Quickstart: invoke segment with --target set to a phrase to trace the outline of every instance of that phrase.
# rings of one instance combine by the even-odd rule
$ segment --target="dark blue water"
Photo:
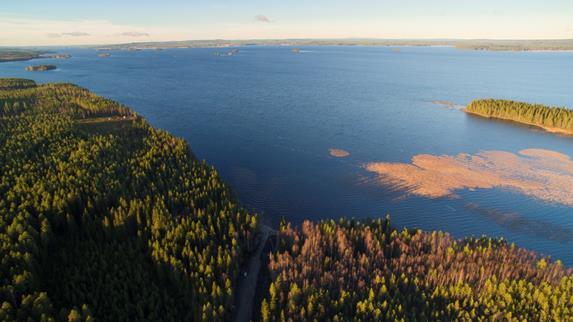
[[[477,235],[501,236],[517,244],[563,260],[568,266],[573,264],[573,208],[548,203],[499,189],[460,192],[458,199],[430,199],[419,197],[404,197],[402,192],[388,190],[374,183],[371,175],[361,167],[362,163],[377,161],[409,162],[412,156],[422,153],[439,154],[476,153],[483,150],[500,150],[514,152],[528,148],[544,148],[573,156],[573,139],[549,134],[526,127],[477,118],[431,103],[435,100],[445,100],[463,105],[475,98],[496,97],[555,105],[573,106],[573,53],[507,53],[464,51],[448,48],[402,48],[398,54],[389,48],[351,47],[308,47],[300,55],[281,47],[246,47],[237,56],[215,57],[212,49],[176,49],[161,51],[113,52],[110,58],[99,58],[96,51],[84,49],[62,50],[74,56],[68,60],[37,60],[32,63],[54,63],[60,67],[58,71],[38,73],[25,72],[23,68],[32,62],[0,63],[0,77],[26,77],[41,82],[65,81],[75,83],[130,106],[156,126],[188,140],[195,154],[213,164],[231,185],[245,205],[264,213],[274,221],[283,216],[295,222],[345,216],[359,218],[383,216],[390,212],[396,225],[451,232],[454,236]],[[329,156],[328,148],[346,149],[352,154],[347,158],[339,159]],[[518,224],[497,219],[507,213],[512,213]],[[477,205],[481,211],[466,209],[469,203]]]

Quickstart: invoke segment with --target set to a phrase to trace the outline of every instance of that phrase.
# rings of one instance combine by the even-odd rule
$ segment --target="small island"
[[[25,70],[28,71],[46,71],[53,70],[57,69],[57,66],[53,65],[36,65],[34,66],[27,66]]]
[[[573,135],[573,110],[561,107],[552,107],[540,104],[533,104],[508,100],[496,99],[481,99],[472,101],[464,110],[466,113],[488,118],[492,118],[511,121],[541,128],[549,132],[562,134]]]
[[[293,53],[297,53],[297,54],[301,52],[300,48],[293,48],[292,51]]]
[[[39,58],[63,59],[68,59],[72,57],[70,54],[54,54],[50,55],[44,55]]]
[[[98,57],[103,58],[107,58],[111,56],[111,54],[107,53],[101,53],[103,54],[99,54]]]

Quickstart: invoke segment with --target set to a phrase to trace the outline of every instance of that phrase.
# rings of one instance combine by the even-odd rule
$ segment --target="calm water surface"
[[[517,151],[528,148],[544,148],[573,156],[573,139],[545,133],[526,127],[481,119],[432,103],[438,99],[463,105],[475,98],[494,97],[556,105],[573,106],[573,53],[507,53],[464,51],[448,48],[403,48],[397,53],[386,47],[307,47],[298,55],[283,47],[245,47],[232,57],[215,57],[212,49],[176,49],[160,51],[113,52],[110,58],[99,58],[95,50],[77,49],[61,50],[74,56],[68,60],[37,60],[32,63],[54,63],[60,67],[58,71],[39,73],[24,72],[24,68],[32,62],[0,63],[0,77],[26,77],[41,82],[72,82],[130,106],[153,124],[187,140],[197,156],[213,164],[232,186],[243,203],[275,220],[283,216],[295,222],[345,216],[359,218],[383,216],[390,212],[395,225],[448,231],[456,236],[477,235],[501,236],[520,245],[563,260],[567,265],[573,265],[573,208],[544,202],[499,189],[460,192],[457,199],[411,197],[379,186],[362,166],[366,161],[409,162],[414,155],[423,153],[438,154],[477,153],[484,150]],[[350,157],[340,159],[329,156],[329,147],[350,151]],[[467,209],[468,204],[477,205],[478,210]]]

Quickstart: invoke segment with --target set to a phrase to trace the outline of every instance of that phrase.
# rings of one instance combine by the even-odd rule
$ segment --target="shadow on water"
[[[563,243],[567,243],[573,240],[573,231],[569,229],[560,227],[560,226],[543,221],[529,219],[515,212],[506,212],[496,209],[483,207],[475,203],[467,203],[464,208],[471,212],[492,220],[498,225],[516,233],[525,234]]]

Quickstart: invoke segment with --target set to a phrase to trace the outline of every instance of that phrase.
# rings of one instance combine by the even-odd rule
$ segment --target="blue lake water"
[[[476,98],[494,97],[573,107],[573,53],[510,53],[466,51],[449,48],[402,47],[400,53],[386,47],[306,47],[299,55],[284,47],[244,47],[236,56],[216,57],[213,49],[173,49],[161,51],[113,51],[110,58],[100,58],[94,49],[68,49],[60,51],[74,55],[70,60],[41,60],[0,64],[0,77],[25,77],[41,82],[72,82],[130,106],[153,124],[187,140],[196,155],[214,165],[236,192],[243,204],[264,214],[274,222],[282,216],[292,221],[346,217],[365,218],[392,215],[394,225],[447,231],[458,237],[469,235],[501,236],[519,245],[562,260],[568,265],[573,265],[573,208],[541,201],[502,189],[461,191],[456,199],[415,197],[380,186],[361,166],[367,162],[409,162],[413,156],[422,153],[451,155],[491,150],[515,152],[529,148],[543,148],[573,156],[573,138],[554,135],[522,126],[472,117],[431,102],[442,100],[464,105]],[[37,73],[23,71],[26,65],[52,62],[60,68],[56,71]],[[335,158],[329,155],[329,148],[339,148],[351,152],[348,158]],[[469,209],[467,205],[477,205],[478,210]]]

